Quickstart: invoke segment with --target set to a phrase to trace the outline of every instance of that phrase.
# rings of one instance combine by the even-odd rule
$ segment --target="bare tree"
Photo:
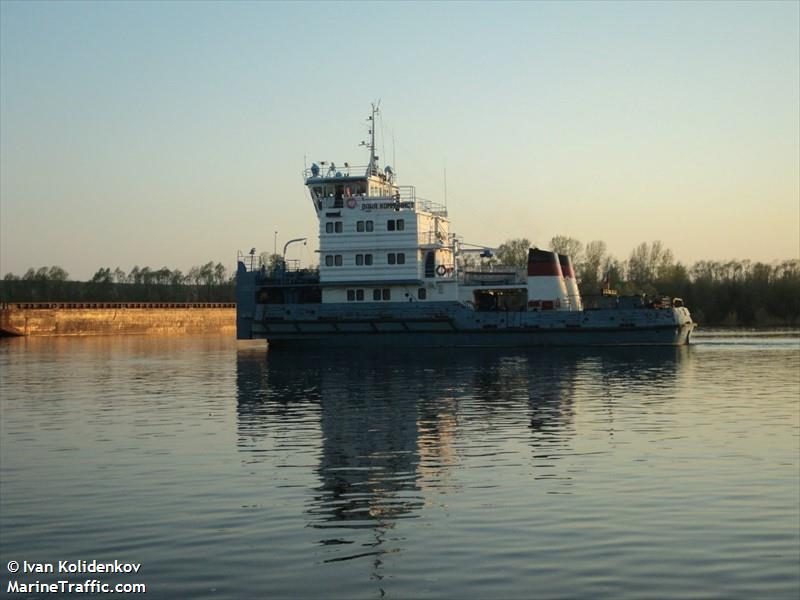
[[[581,264],[583,260],[583,244],[577,239],[566,236],[557,235],[552,238],[550,242],[550,246],[553,251],[559,254],[569,256],[572,260],[573,264],[577,266]]]
[[[527,264],[528,254],[531,244],[529,240],[525,238],[509,239],[504,242],[497,248],[496,255],[499,262],[504,265],[513,266],[524,268]]]
[[[599,286],[604,274],[604,268],[608,259],[606,247],[606,243],[599,240],[595,240],[586,244],[586,247],[583,261],[578,266],[578,277],[581,283],[581,289],[593,293],[599,291]]]

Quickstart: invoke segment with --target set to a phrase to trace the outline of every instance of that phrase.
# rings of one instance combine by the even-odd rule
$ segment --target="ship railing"
[[[426,246],[444,247],[448,245],[448,237],[444,232],[432,230],[421,232],[419,236],[420,243]]]
[[[415,186],[397,186],[399,193],[399,198],[402,203],[413,202],[417,210],[431,213],[440,216],[447,217],[447,210],[444,205],[421,198],[416,196]]]
[[[319,165],[319,173],[314,175],[310,167],[303,170],[304,179],[312,178],[331,179],[356,176],[359,177],[364,176],[367,172],[369,165],[350,165],[347,163],[338,166],[334,163],[322,162]]]
[[[240,251],[237,254],[237,263],[243,266],[245,271],[250,272],[256,271],[281,272],[299,272],[309,270],[309,267],[303,267],[300,259],[290,259],[286,260],[284,265],[280,265],[279,260],[269,265],[264,259],[264,254],[258,256],[253,252],[245,254]]]
[[[229,302],[123,302],[93,302],[81,301],[75,302],[56,301],[52,302],[0,302],[0,310],[31,310],[92,309],[177,309],[200,308],[235,308],[237,304]]]
[[[315,266],[303,266],[299,260],[287,260],[285,264],[275,263],[271,265],[264,264],[263,261],[254,262],[244,262],[239,259],[240,271],[248,272],[254,274],[256,282],[260,284],[305,284],[319,282],[319,269]]]
[[[501,265],[479,265],[472,267],[465,267],[460,270],[461,282],[465,285],[506,285],[525,284],[527,281],[527,270],[513,266]]]

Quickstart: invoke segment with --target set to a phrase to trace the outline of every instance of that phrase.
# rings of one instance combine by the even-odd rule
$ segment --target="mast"
[[[371,115],[368,119],[370,122],[370,127],[369,131],[370,135],[370,141],[369,145],[370,157],[367,172],[367,176],[375,174],[378,167],[378,156],[375,155],[375,117],[379,112],[380,99],[377,103],[371,103],[372,108]],[[363,142],[360,144],[366,146],[367,142]]]

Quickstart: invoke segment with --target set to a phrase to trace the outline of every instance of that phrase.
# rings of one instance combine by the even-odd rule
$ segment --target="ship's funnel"
[[[528,310],[569,310],[568,294],[558,256],[556,253],[533,248],[529,250],[527,267],[528,275],[527,285],[528,289]]]
[[[571,258],[566,255],[559,254],[558,256],[568,295],[569,299],[570,310],[575,311],[582,311],[582,303]]]

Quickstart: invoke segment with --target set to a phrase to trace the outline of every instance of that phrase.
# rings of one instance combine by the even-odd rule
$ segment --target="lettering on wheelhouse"
[[[394,210],[401,209],[413,209],[415,206],[414,202],[410,201],[402,201],[398,202],[361,202],[361,210],[386,209],[390,209]]]

